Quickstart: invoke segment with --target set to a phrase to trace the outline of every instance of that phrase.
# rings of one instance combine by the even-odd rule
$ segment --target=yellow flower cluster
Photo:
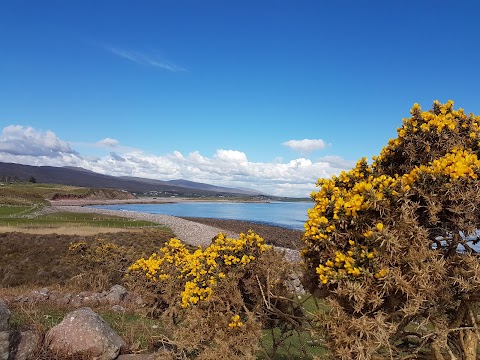
[[[359,212],[364,210],[377,209],[382,206],[387,206],[393,196],[398,195],[396,189],[398,180],[394,178],[384,175],[376,177],[373,176],[370,168],[366,166],[366,159],[362,159],[357,164],[356,168],[348,172],[342,172],[338,177],[334,176],[330,179],[320,179],[317,185],[322,188],[316,193],[311,194],[315,201],[315,205],[313,209],[308,209],[308,221],[304,224],[305,232],[304,237],[313,240],[324,240],[328,239],[329,235],[335,231],[340,220],[346,217],[357,219]]]
[[[243,322],[241,320],[239,315],[237,314],[231,317],[231,321],[228,325],[229,328],[237,328],[243,326]]]
[[[453,182],[466,178],[476,180],[480,172],[480,161],[476,154],[480,144],[476,142],[480,136],[480,117],[466,116],[461,109],[457,111],[453,110],[453,102],[449,101],[446,105],[435,102],[433,111],[423,113],[417,103],[411,110],[412,117],[404,120],[403,128],[398,129],[398,138],[390,140],[379,156],[373,158],[374,162],[370,167],[365,158],[361,159],[352,170],[340,174],[329,179],[319,179],[317,185],[321,189],[311,195],[315,202],[314,207],[308,211],[308,219],[304,225],[305,231],[303,239],[308,248],[302,251],[303,257],[318,256],[318,251],[332,243],[336,244],[338,251],[327,256],[316,269],[320,282],[325,284],[329,281],[347,276],[357,277],[361,274],[372,275],[377,279],[382,279],[387,275],[388,269],[378,269],[378,265],[372,262],[377,256],[378,239],[385,225],[377,221],[391,204],[397,203],[400,198],[409,195],[409,191],[418,182]],[[426,143],[434,145],[438,138],[427,138],[443,132],[449,132],[461,137],[467,147],[448,149],[440,156],[427,163],[412,167],[402,174],[385,175],[382,166],[389,166],[392,155],[406,150],[398,150],[407,141],[414,141],[416,134],[423,134]],[[354,244],[337,244],[340,238]],[[425,152],[431,148],[425,144]],[[318,242],[325,244],[319,247]]]
[[[70,256],[72,256],[70,260],[78,267],[82,267],[84,268],[89,267],[93,269],[98,266],[107,266],[115,264],[117,257],[123,257],[122,253],[125,250],[120,246],[113,243],[106,242],[106,240],[97,237],[94,242],[89,244],[83,241],[75,243],[71,243],[68,250]]]
[[[480,133],[480,116],[475,116],[471,113],[468,117],[462,109],[456,110],[453,109],[454,102],[450,100],[445,104],[442,104],[437,101],[434,102],[434,110],[422,112],[419,104],[414,104],[410,112],[413,116],[407,119],[403,119],[403,126],[397,130],[398,137],[394,139],[390,139],[387,146],[383,148],[379,156],[373,158],[375,167],[391,158],[396,153],[399,148],[406,140],[419,137],[413,135],[423,134],[422,136],[436,135],[437,142],[439,135],[443,134],[448,137],[452,135],[461,136],[466,140],[466,147],[480,147],[478,140]],[[425,151],[430,152],[430,146],[425,146]]]
[[[115,251],[121,249],[118,245],[111,243],[106,242],[104,239],[96,239],[95,243],[90,247],[87,243],[83,241],[75,243],[70,243],[69,248],[69,252],[78,253],[83,253],[88,252],[90,256],[98,257],[102,257],[111,251]]]
[[[186,256],[189,255],[189,251],[180,240],[173,238],[160,249],[159,254],[154,253],[147,259],[142,258],[138,260],[128,268],[128,271],[142,271],[148,279],[153,281],[169,279],[171,275],[165,265],[170,264],[175,266],[179,266],[183,263]]]
[[[204,249],[199,247],[191,253],[179,239],[172,239],[161,248],[158,254],[154,253],[147,259],[139,259],[129,267],[129,271],[139,271],[150,281],[166,280],[172,277],[184,281],[184,288],[181,294],[181,306],[185,308],[202,300],[208,300],[213,294],[212,288],[218,280],[226,277],[226,272],[239,266],[244,267],[256,259],[261,254],[272,247],[265,244],[263,238],[249,230],[248,234],[240,234],[239,239],[228,238],[223,234],[219,234],[209,246]]]
[[[460,149],[453,149],[452,152],[446,154],[445,156],[435,160],[427,165],[422,165],[414,168],[410,173],[403,175],[402,180],[404,185],[408,185],[411,186],[415,181],[419,179],[422,174],[427,174],[435,176],[438,175],[444,175],[449,177],[450,181],[453,181],[463,177],[469,177],[476,180],[478,176],[476,173],[480,167],[480,162],[476,154],[466,150]]]
[[[348,275],[355,277],[370,273],[369,268],[372,267],[371,261],[372,261],[378,256],[377,251],[375,248],[370,252],[367,247],[363,245],[359,246],[351,239],[349,242],[349,250],[345,253],[338,251],[335,252],[335,258],[332,260],[327,260],[324,265],[320,264],[316,269],[316,272],[319,276],[320,281],[325,285],[328,281],[332,281],[341,279]]]
[[[76,252],[83,251],[88,247],[88,244],[86,242],[82,241],[80,242],[74,243],[70,243],[68,250],[68,251],[72,252]]]

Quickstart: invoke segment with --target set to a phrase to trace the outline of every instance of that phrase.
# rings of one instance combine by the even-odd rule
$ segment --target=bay
[[[260,203],[238,202],[183,202],[163,204],[129,204],[103,205],[91,206],[97,208],[115,210],[133,211],[154,214],[163,214],[181,217],[195,217],[220,219],[239,220],[263,224],[278,226],[291,229],[304,230],[303,226],[308,217],[307,210],[313,207],[313,202],[276,202]]]
[[[314,206],[314,202],[271,202],[265,203],[221,202],[190,202],[185,202],[158,204],[128,204],[106,205],[97,205],[91,207],[104,209],[131,211],[154,214],[163,214],[181,217],[193,217],[235,220],[239,220],[282,227],[291,229],[304,230],[303,226],[308,217],[307,211]],[[475,235],[467,237],[468,241],[480,236],[480,230],[477,230]],[[477,251],[480,251],[480,243],[470,245]],[[460,252],[464,248],[460,246]]]

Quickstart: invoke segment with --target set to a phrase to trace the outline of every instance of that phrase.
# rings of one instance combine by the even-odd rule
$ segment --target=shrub
[[[478,241],[476,230],[480,228],[480,192],[478,178],[480,174],[480,117],[453,109],[453,101],[444,104],[435,101],[430,111],[422,111],[418,103],[413,106],[410,118],[404,120],[396,138],[391,140],[370,165],[362,158],[353,169],[331,178],[318,180],[319,191],[311,195],[316,204],[309,212],[303,238],[305,247],[302,252],[306,265],[304,284],[317,296],[325,298],[331,310],[321,316],[318,329],[325,337],[333,357],[343,359],[400,358],[476,360],[480,332],[476,318],[480,296],[480,262],[475,245]]]
[[[113,285],[122,283],[123,277],[133,257],[131,252],[126,247],[112,243],[100,238],[95,238],[93,242],[89,243],[82,241],[70,244],[67,256],[67,262],[76,267],[80,274],[74,277],[73,280],[80,288],[98,291],[107,290]]]
[[[290,266],[284,258],[283,254],[264,244],[264,240],[252,231],[233,240],[220,233],[208,247],[189,250],[179,239],[172,239],[156,253],[147,258],[141,258],[131,265],[127,274],[128,284],[141,294],[149,306],[149,313],[162,319],[167,335],[165,340],[178,356],[200,359],[254,359],[260,343],[262,328],[273,321],[282,322],[282,314],[291,321],[289,315],[299,310],[294,306],[292,294],[287,291],[284,281],[290,270]]]

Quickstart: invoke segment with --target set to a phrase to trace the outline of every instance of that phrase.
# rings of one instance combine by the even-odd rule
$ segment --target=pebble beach
[[[291,261],[300,261],[299,250],[301,246],[301,236],[302,232],[298,230],[292,230],[279,227],[234,220],[226,220],[199,218],[183,218],[161,214],[152,214],[128,211],[100,209],[74,205],[64,205],[52,204],[52,210],[61,212],[64,211],[82,213],[96,213],[124,217],[132,219],[152,222],[167,226],[172,230],[177,238],[189,244],[196,246],[208,246],[211,242],[212,238],[221,232],[230,237],[238,237],[239,233],[245,233],[251,229],[264,238],[266,242],[274,246],[279,250],[284,252],[287,259]]]

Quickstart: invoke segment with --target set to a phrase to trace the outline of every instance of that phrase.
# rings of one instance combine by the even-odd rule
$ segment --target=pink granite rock
[[[125,343],[121,337],[117,335],[103,319],[89,308],[85,307],[76,310],[66,315],[61,323],[52,328],[46,335],[46,342],[49,349],[53,353],[70,355],[79,354],[88,354],[94,360],[113,360],[118,356]]]

